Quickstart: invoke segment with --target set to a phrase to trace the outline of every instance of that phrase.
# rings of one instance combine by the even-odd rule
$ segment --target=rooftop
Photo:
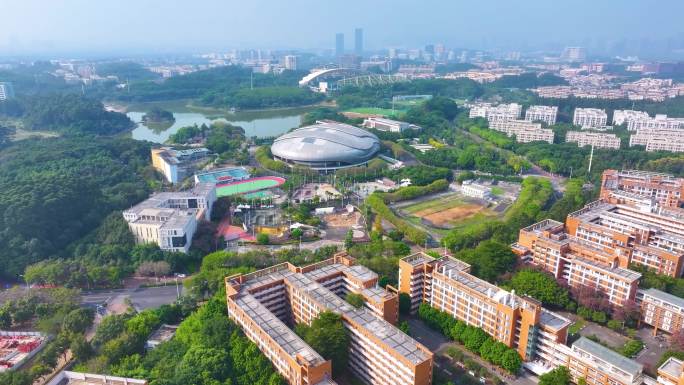
[[[684,298],[679,297],[659,290],[652,288],[648,288],[650,289],[640,290],[642,294],[650,296],[656,299],[672,305],[684,310]]]
[[[51,380],[47,385],[147,385],[147,380],[120,377],[104,375],[85,373],[67,371],[63,371]]]
[[[601,270],[609,274],[623,278],[629,282],[633,282],[638,280],[641,278],[642,274],[631,270],[618,267],[607,267],[603,264],[579,257],[576,256],[574,259],[576,262],[594,267],[597,270]]]
[[[661,365],[658,369],[659,372],[663,372],[672,377],[677,378],[681,378],[684,373],[684,361],[671,357]]]
[[[643,370],[643,366],[635,361],[625,357],[614,351],[584,337],[579,338],[572,346],[573,350],[580,349],[588,353],[597,358],[610,364],[634,377],[635,377],[641,374]]]
[[[544,326],[550,328],[554,330],[560,330],[568,326],[573,322],[557,314],[542,308],[540,319],[540,323]]]

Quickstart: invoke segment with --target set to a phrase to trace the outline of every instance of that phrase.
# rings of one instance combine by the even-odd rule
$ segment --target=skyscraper
[[[355,31],[355,43],[354,50],[356,55],[361,56],[363,52],[363,29],[361,28],[356,28]]]
[[[342,33],[338,33],[337,32],[336,37],[335,56],[338,57],[343,55],[344,53],[344,34]]]

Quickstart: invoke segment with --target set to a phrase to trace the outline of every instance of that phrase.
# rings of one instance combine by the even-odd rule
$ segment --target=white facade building
[[[506,104],[502,104],[494,106],[488,103],[483,103],[472,106],[469,113],[470,118],[482,117],[486,119],[490,122],[497,121],[515,120],[520,118],[522,111],[522,106],[516,103]]]
[[[568,131],[566,135],[566,142],[576,142],[580,148],[588,145],[592,145],[597,148],[620,149],[620,139],[614,134],[610,134],[576,131]]]
[[[156,194],[144,201],[123,212],[123,216],[126,221],[138,244],[155,243],[163,250],[182,252],[188,252],[196,229],[198,220],[209,220],[213,204],[217,198],[214,184],[208,183],[199,183],[192,190],[181,192],[164,192]]]
[[[461,185],[460,189],[462,194],[471,197],[482,199],[488,199],[491,195],[491,189],[488,187],[480,184],[469,182],[471,181],[466,181]]]
[[[12,84],[8,82],[0,82],[0,101],[2,101],[13,98],[14,97],[14,93]]]
[[[284,65],[285,69],[290,70],[296,70],[298,69],[297,60],[297,56],[293,55],[288,55],[284,56]]]
[[[601,129],[606,127],[607,121],[607,114],[605,110],[593,108],[576,108],[574,112],[573,123],[574,125],[582,127],[583,129],[588,128]]]
[[[637,131],[643,129],[684,129],[684,119],[680,118],[670,118],[663,114],[656,114],[655,117],[650,117],[646,112],[630,110],[615,110],[613,117],[613,124],[617,125],[626,124],[627,129],[630,131]]]
[[[552,125],[556,123],[558,108],[557,106],[532,105],[526,110],[525,115],[525,121],[540,121],[544,122],[548,125]]]
[[[554,132],[550,129],[542,129],[541,124],[524,120],[508,120],[504,121],[491,121],[489,124],[489,128],[505,133],[510,137],[515,136],[517,142],[524,143],[536,141],[543,141],[552,144],[554,139]]]
[[[394,132],[399,133],[409,129],[421,129],[421,127],[416,125],[411,124],[406,122],[398,121],[384,118],[376,117],[369,117],[364,120],[363,124],[363,128],[374,129],[381,131]]]

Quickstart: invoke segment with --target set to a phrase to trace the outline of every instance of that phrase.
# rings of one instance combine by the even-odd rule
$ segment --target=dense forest
[[[126,115],[105,110],[103,104],[99,101],[74,94],[52,94],[43,96],[26,96],[13,100],[0,103],[0,114],[16,118],[21,118],[24,128],[31,130],[46,130],[72,134],[82,134],[113,135],[133,128],[134,124]]]
[[[22,273],[27,265],[50,257],[65,256],[67,246],[97,227],[111,211],[123,209],[146,198],[151,190],[144,177],[153,178],[154,173],[149,169],[149,144],[128,139],[84,137],[80,138],[71,137],[45,140],[30,139],[0,150],[0,210],[3,214],[0,218],[0,274],[10,278]]]

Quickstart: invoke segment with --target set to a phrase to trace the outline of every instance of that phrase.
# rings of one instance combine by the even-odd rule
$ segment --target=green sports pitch
[[[226,184],[216,186],[216,193],[218,197],[230,196],[240,194],[252,192],[266,189],[279,186],[285,182],[284,178],[272,176],[268,176],[264,177],[258,177]]]

